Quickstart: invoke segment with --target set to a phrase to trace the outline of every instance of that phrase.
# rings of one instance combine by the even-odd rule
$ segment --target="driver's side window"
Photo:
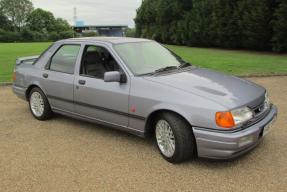
[[[91,45],[87,45],[84,50],[84,51],[81,64],[80,75],[82,75],[96,78],[100,79],[104,79],[104,73],[110,71],[118,71],[120,70],[119,66],[113,57],[109,52],[108,50],[103,47]]]

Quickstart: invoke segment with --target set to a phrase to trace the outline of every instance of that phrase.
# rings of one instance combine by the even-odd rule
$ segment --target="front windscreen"
[[[167,49],[158,43],[151,41],[146,41],[144,42],[137,42],[118,44],[114,46],[115,49],[119,55],[130,69],[135,75],[141,75],[153,72],[161,68],[173,66],[179,66],[182,62],[180,58],[176,56]]]

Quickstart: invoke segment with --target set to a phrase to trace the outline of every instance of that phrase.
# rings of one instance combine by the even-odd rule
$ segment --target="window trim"
[[[62,44],[57,48],[49,59],[47,63],[44,68],[44,69],[49,71],[61,73],[73,75],[75,74],[75,71],[77,63],[78,58],[81,53],[81,49],[82,45],[81,43],[65,43],[67,44]],[[76,58],[76,62],[74,66],[74,72],[72,73],[65,72],[53,70],[50,69],[52,60],[56,53],[64,46],[66,46],[67,45],[75,45],[79,46],[79,51]]]
[[[43,58],[45,54],[49,52],[49,51],[55,44],[56,43],[51,43],[53,44],[49,45],[49,47],[45,49],[33,63],[32,65],[35,65],[39,60]]]
[[[92,78],[94,79],[103,80],[104,82],[104,79],[93,76],[86,74],[81,74],[81,71],[83,66],[84,54],[86,53],[87,47],[91,46],[103,48],[107,51],[109,52],[109,53],[115,61],[119,67],[121,71],[121,75],[125,77],[125,78],[127,82],[127,75],[124,69],[123,68],[115,58],[115,57],[109,49],[105,45],[101,45],[88,43],[86,44],[84,44],[83,50],[81,54],[81,59],[79,68],[78,75],[82,77]]]

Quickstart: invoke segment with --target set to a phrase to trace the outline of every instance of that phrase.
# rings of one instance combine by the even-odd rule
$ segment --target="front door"
[[[74,97],[75,105],[75,109],[77,113],[83,116],[97,120],[107,123],[111,123],[115,125],[128,126],[128,107],[129,93],[130,85],[128,79],[126,83],[114,82],[104,82],[104,73],[110,71],[119,71],[124,74],[124,72],[110,53],[105,47],[101,46],[90,45],[86,45],[82,56],[82,60],[80,69],[79,74],[75,76],[75,92]]]

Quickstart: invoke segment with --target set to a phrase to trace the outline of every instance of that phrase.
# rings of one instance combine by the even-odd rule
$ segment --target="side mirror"
[[[104,82],[118,82],[122,83],[126,82],[123,80],[126,79],[122,77],[125,76],[118,71],[111,71],[109,72],[105,72],[104,75]]]

